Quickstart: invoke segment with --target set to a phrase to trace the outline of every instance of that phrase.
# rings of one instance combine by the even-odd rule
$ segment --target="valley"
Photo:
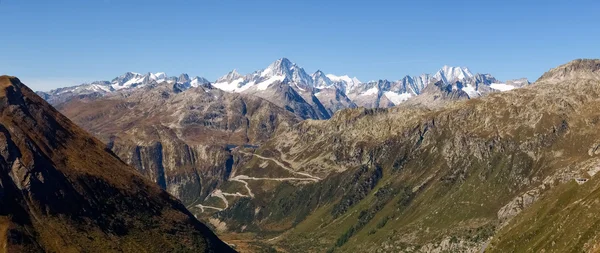
[[[367,252],[429,252],[458,251],[467,252],[492,251],[505,247],[496,235],[501,235],[539,200],[550,197],[564,185],[586,176],[582,174],[590,159],[587,148],[593,138],[585,119],[597,117],[591,108],[600,98],[596,84],[596,69],[592,60],[578,60],[550,71],[532,85],[486,93],[494,88],[480,86],[477,97],[465,84],[483,78],[470,74],[468,70],[445,67],[444,71],[453,75],[436,75],[443,81],[432,81],[416,95],[391,108],[382,105],[341,109],[325,120],[313,113],[301,114],[288,104],[252,93],[253,84],[242,92],[220,90],[224,81],[217,85],[207,84],[182,91],[167,82],[101,96],[79,96],[57,105],[61,111],[105,140],[115,153],[145,173],[171,193],[180,198],[196,217],[208,224],[222,237],[246,251],[272,250],[301,252],[357,250]],[[263,87],[290,91],[296,107],[308,88],[292,81],[288,84],[274,83]],[[143,118],[130,114],[119,104],[128,104],[128,108],[142,112]],[[284,60],[279,60],[263,72],[273,73]],[[302,108],[319,108],[320,101]],[[299,71],[296,65],[288,64],[290,71]],[[572,75],[561,72],[566,68],[578,74]],[[113,115],[113,120],[94,115]],[[578,140],[578,146],[573,148],[571,140]],[[528,81],[509,81],[511,85]],[[549,102],[562,98],[562,103]]]
[[[84,1],[0,0],[0,21],[3,32],[0,83],[0,253],[149,253],[178,252],[230,253],[391,253],[600,252],[600,84],[599,25],[600,1],[326,1],[188,1],[116,0]]]

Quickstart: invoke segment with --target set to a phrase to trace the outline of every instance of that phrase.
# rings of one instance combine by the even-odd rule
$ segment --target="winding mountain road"
[[[254,194],[249,186],[247,181],[251,180],[256,181],[281,181],[279,182],[288,181],[304,181],[317,182],[321,180],[321,178],[305,173],[296,171],[277,160],[252,153],[242,151],[238,151],[241,153],[247,155],[251,155],[263,160],[265,160],[273,162],[283,169],[292,173],[292,174],[302,176],[302,177],[269,178],[263,177],[253,177],[245,175],[239,175],[229,178],[228,182],[229,181],[243,183],[247,191],[247,195],[239,192],[234,193],[230,193],[224,192],[219,189],[214,190],[208,197],[216,197],[221,199],[225,203],[225,208],[219,208],[211,206],[206,206],[199,204],[195,207],[199,207],[203,213],[207,207],[214,210],[221,211],[229,207],[229,203],[226,197],[228,196],[235,197],[245,197],[254,198]]]
[[[293,174],[299,175],[314,179],[316,181],[322,180],[321,179],[321,178],[311,175],[307,173],[299,172],[287,166],[281,162],[275,159],[262,156],[257,154],[245,152],[240,150],[239,152],[243,154],[250,155],[252,155],[258,158],[265,160],[271,161],[275,163],[281,167],[282,168],[292,173]]]

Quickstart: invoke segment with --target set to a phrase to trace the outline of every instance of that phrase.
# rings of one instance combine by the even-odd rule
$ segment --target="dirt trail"
[[[281,162],[275,159],[262,156],[257,154],[245,152],[243,151],[239,151],[240,153],[248,155],[252,155],[261,159],[271,161],[277,164],[278,165],[282,168],[292,173],[297,175],[301,175],[306,177],[314,179],[316,181],[321,180],[321,178],[311,175],[307,173],[299,172],[287,166]]]
[[[203,212],[205,211],[205,208],[214,209],[218,211],[222,211],[224,209],[220,208],[219,208],[211,206],[206,206],[201,204],[197,204],[196,207],[200,208],[202,213]]]
[[[247,181],[252,180],[256,180],[279,181],[281,182],[286,181],[306,181],[317,182],[321,180],[321,178],[308,174],[309,173],[298,172],[288,167],[280,161],[274,159],[261,156],[256,154],[239,151],[240,153],[248,155],[252,155],[260,159],[271,161],[275,163],[282,168],[292,173],[293,174],[303,176],[303,177],[270,178],[262,178],[253,177],[245,175],[239,175],[229,178],[229,182],[230,181],[238,182],[244,184],[247,191],[247,195],[240,193],[241,192],[231,193],[224,192],[219,189],[214,190],[208,197],[217,197],[221,199],[225,204],[225,208],[219,208],[211,206],[206,206],[199,204],[195,207],[199,207],[203,213],[206,207],[214,210],[221,211],[229,207],[229,203],[226,196],[239,197],[245,197],[254,198],[254,194],[249,186]]]

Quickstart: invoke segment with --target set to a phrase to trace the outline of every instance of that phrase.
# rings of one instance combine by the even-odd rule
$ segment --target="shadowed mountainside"
[[[105,145],[74,124],[14,77],[0,76],[0,251],[7,252],[105,252],[114,251],[137,252],[143,251],[150,252],[178,251],[185,252],[233,252],[231,248],[217,238],[208,228],[194,218],[179,201],[142,176],[106,149]]]

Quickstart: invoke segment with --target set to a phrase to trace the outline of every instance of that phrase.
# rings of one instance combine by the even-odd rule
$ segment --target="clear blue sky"
[[[534,80],[550,68],[576,58],[600,58],[600,0],[567,1],[426,1],[369,1],[215,0],[0,0],[0,27],[3,31],[0,47],[1,52],[0,69],[2,73],[18,76],[35,90],[42,90],[96,80],[108,80],[127,71],[142,72],[166,72],[171,76],[184,72],[214,80],[235,68],[242,73],[248,73],[265,67],[277,58],[286,57],[311,72],[320,69],[327,73],[354,75],[364,81],[376,79],[399,79],[408,74],[413,75],[434,72],[443,65],[466,66],[475,72],[490,73],[502,80],[523,77]]]

